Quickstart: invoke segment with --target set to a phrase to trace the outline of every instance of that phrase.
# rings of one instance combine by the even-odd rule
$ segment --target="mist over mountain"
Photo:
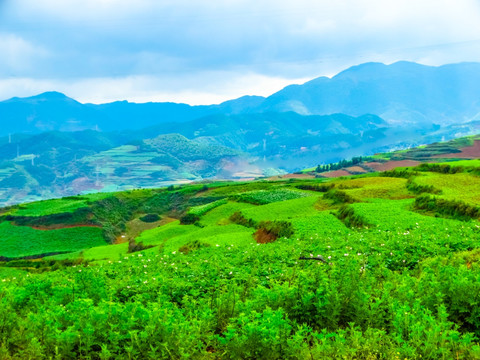
[[[476,133],[480,128],[480,63],[464,63],[434,67],[405,62],[389,65],[369,63],[350,68],[331,78],[321,77],[300,85],[291,85],[268,97],[246,96],[216,105],[193,106],[173,103],[133,103],[122,101],[105,104],[83,104],[58,92],[49,92],[27,98],[13,98],[0,103],[1,130],[0,136],[0,202],[4,204],[67,195],[96,190],[108,191],[129,188],[158,186],[207,178],[250,178],[282,172],[290,172],[321,163],[335,162],[346,158],[409,147]]]
[[[293,111],[303,114],[319,114],[342,113],[357,116],[367,113],[375,114],[390,122],[402,124],[409,123],[433,123],[442,124],[460,123],[476,119],[480,111],[480,63],[463,63],[434,67],[408,62],[398,62],[391,65],[386,65],[379,63],[368,63],[352,67],[331,78],[321,77],[310,81],[302,85],[291,85],[267,98],[261,105],[261,111]]]
[[[397,126],[414,124],[420,126],[433,123],[443,125],[477,120],[480,113],[480,63],[463,63],[432,67],[409,62],[399,62],[392,64],[368,63],[352,67],[331,78],[319,77],[301,85],[291,85],[268,97],[246,96],[216,105],[191,106],[186,104],[168,103],[135,103],[120,101],[104,104],[82,104],[58,92],[49,92],[26,98],[14,98],[0,102],[0,116],[3,124],[0,135],[22,132],[31,133],[56,130],[63,131],[75,131],[89,129],[104,131],[139,129],[163,123],[189,121],[216,114],[228,115],[273,112],[295,112],[302,115],[322,115],[340,113],[356,117],[366,114],[374,114]]]

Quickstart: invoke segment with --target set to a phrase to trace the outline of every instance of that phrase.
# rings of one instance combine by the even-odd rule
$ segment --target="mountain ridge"
[[[248,95],[211,105],[192,105],[170,102],[158,102],[138,103],[126,101],[117,101],[103,104],[81,103],[61,93],[52,91],[25,98],[16,97],[0,102],[0,116],[6,123],[0,135],[16,132],[38,132],[46,130],[64,130],[68,131],[98,128],[103,131],[137,129],[167,122],[184,122],[215,114],[237,114],[293,111],[303,115],[325,115],[337,113],[358,116],[368,113],[377,115],[398,126],[403,122],[410,124],[441,124],[445,125],[473,120],[480,112],[480,98],[477,94],[480,90],[480,63],[470,62],[432,66],[403,61],[387,65],[380,63],[366,63],[350,67],[331,77],[317,77],[303,84],[291,84],[267,97]]]

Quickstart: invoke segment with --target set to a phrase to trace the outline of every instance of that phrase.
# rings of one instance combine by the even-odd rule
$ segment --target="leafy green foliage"
[[[254,191],[243,193],[234,197],[238,201],[240,201],[258,205],[268,204],[270,203],[288,200],[300,198],[305,197],[310,195],[303,192],[287,189],[274,189],[272,190],[262,190]]]
[[[356,199],[349,195],[344,191],[335,189],[334,189],[327,191],[323,196],[324,200],[325,199],[331,200],[333,204],[338,204],[353,203],[357,201]]]
[[[336,163],[333,163],[325,165],[319,165],[315,168],[315,172],[318,173],[326,172],[331,171],[342,169],[342,168],[354,166],[362,163],[363,162],[369,161],[373,158],[369,157],[364,157],[360,156],[358,157],[354,157],[350,160],[348,160],[344,159]]]
[[[480,208],[478,207],[472,206],[462,201],[448,200],[436,197],[425,195],[423,195],[416,198],[414,204],[414,208],[417,210],[422,210],[440,216],[446,216],[461,220],[480,219]]]
[[[411,183],[426,186],[433,182],[442,190],[441,197],[420,196],[416,200],[407,190],[408,179],[379,176],[334,180],[335,187],[324,193],[258,205],[222,200],[250,192],[287,190],[313,181],[228,183],[176,187],[170,190],[141,190],[115,194],[112,198],[100,199],[70,214],[85,212],[84,217],[120,230],[125,223],[145,213],[159,214],[163,218],[160,226],[143,231],[137,238],[125,243],[67,250],[72,252],[33,261],[15,260],[0,266],[0,358],[81,358],[120,359],[143,358],[162,359],[183,358],[278,359],[397,359],[480,359],[480,268],[479,221],[429,216],[433,213],[477,209],[475,200],[479,190],[473,185],[463,203],[455,203],[445,197],[457,195],[454,184],[472,181],[472,173],[445,174],[424,172],[411,178]],[[16,226],[4,221],[0,227],[6,226],[3,236],[21,228],[51,236],[58,230],[40,230]],[[178,218],[193,213],[201,226],[179,224]],[[415,203],[422,198],[436,210],[414,210]],[[81,227],[83,235],[94,229],[101,241],[101,229]],[[327,261],[298,261],[320,255]],[[328,199],[322,197],[334,191],[340,192]],[[359,201],[345,202],[345,194]]]
[[[187,225],[194,224],[200,220],[200,217],[197,215],[192,213],[188,213],[180,218],[180,223],[184,225]]]
[[[141,221],[149,223],[159,221],[161,219],[159,215],[157,214],[147,214],[141,217],[140,218]]]
[[[426,193],[435,194],[440,194],[442,191],[432,185],[423,185],[416,183],[410,178],[407,182],[407,189],[413,193],[416,194]]]
[[[356,214],[353,208],[345,205],[338,210],[336,214],[337,218],[341,220],[347,227],[351,227],[362,228],[371,226],[362,215]]]
[[[246,218],[239,210],[231,215],[229,219],[230,221],[239,225],[247,227],[255,228],[257,227],[257,223],[252,219]]]
[[[95,227],[77,227],[54,230],[39,230],[26,226],[15,226],[8,222],[2,222],[0,225],[0,255],[9,258],[15,258],[43,254],[75,251],[105,244],[102,234],[102,229]]]
[[[256,239],[257,243],[265,243],[272,242],[280,238],[289,238],[294,234],[294,230],[291,223],[286,221],[262,221],[257,225],[257,230],[254,234],[254,238]]]
[[[295,186],[298,188],[302,190],[307,190],[321,192],[326,192],[332,189],[335,185],[332,183],[328,183],[326,184],[302,184]]]

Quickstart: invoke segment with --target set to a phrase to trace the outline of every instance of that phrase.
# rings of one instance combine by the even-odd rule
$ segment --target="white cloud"
[[[400,60],[416,61],[434,65],[463,61],[480,61],[480,2],[476,0],[298,0],[294,2],[286,0],[209,0],[194,2],[190,0],[72,0],[9,0],[5,11],[0,11],[0,34],[10,34],[0,38],[0,76],[50,80],[57,88],[47,89],[65,91],[82,99],[152,99],[192,101],[196,103],[217,102],[226,98],[248,94],[268,94],[290,81],[334,74],[349,66],[368,61],[392,62]],[[46,80],[31,80],[43,85]]]
[[[267,96],[292,83],[302,83],[310,79],[292,79],[269,77],[255,73],[246,74],[242,73],[208,72],[189,77],[189,79],[167,78],[161,78],[145,76],[132,76],[116,78],[94,78],[59,80],[20,78],[0,79],[0,99],[6,99],[11,97],[12,92],[21,97],[31,96],[46,91],[59,91],[81,102],[102,103],[120,100],[127,100],[133,102],[164,102],[171,101],[192,104],[213,104],[218,103],[245,95],[256,95]]]
[[[31,43],[21,37],[14,34],[0,33],[0,68],[3,68],[3,72],[9,72],[13,73],[27,71],[31,71],[35,65],[36,60],[48,57],[48,51],[41,47]]]

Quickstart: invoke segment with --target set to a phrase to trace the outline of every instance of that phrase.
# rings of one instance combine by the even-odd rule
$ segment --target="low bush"
[[[371,226],[368,222],[362,215],[356,214],[353,208],[348,206],[342,206],[334,215],[346,225],[347,227],[360,228],[370,227]]]
[[[332,189],[332,190],[327,191],[323,196],[324,200],[325,199],[331,200],[334,204],[339,204],[352,203],[357,202],[357,200],[345,192],[341,190]]]
[[[427,193],[434,194],[441,194],[442,192],[441,190],[437,188],[432,185],[421,185],[414,182],[413,182],[411,178],[407,181],[407,189],[411,192],[415,194]]]
[[[416,198],[413,205],[414,209],[428,212],[433,214],[436,216],[443,216],[465,221],[467,220],[480,218],[480,208],[468,204],[462,201],[456,200],[448,200],[427,195],[423,195]]]
[[[321,192],[326,192],[334,188],[335,184],[331,183],[326,183],[328,184],[301,184],[296,186],[296,188],[303,190],[307,190]]]
[[[200,218],[198,215],[190,213],[188,213],[180,218],[180,223],[183,225],[187,225],[194,224],[200,220]]]
[[[282,237],[287,238],[291,237],[294,233],[293,227],[291,223],[286,221],[261,221],[258,225],[258,230],[254,233],[254,237],[257,243],[265,243],[272,242]]]
[[[140,220],[144,222],[149,223],[155,222],[160,220],[162,218],[157,214],[147,214],[147,215],[140,217]]]
[[[246,227],[255,228],[257,227],[257,223],[252,219],[248,219],[239,211],[237,211],[232,214],[229,219],[232,222]]]

